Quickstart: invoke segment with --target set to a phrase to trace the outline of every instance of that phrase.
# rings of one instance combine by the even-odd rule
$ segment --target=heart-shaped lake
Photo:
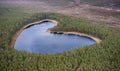
[[[58,24],[56,24],[52,22],[41,22],[43,23],[36,24],[28,27],[23,30],[20,34],[16,40],[14,47],[17,50],[25,50],[25,51],[37,53],[38,52],[45,54],[46,53],[51,53],[49,54],[55,53],[59,53],[61,52],[70,50],[74,48],[78,48],[82,46],[87,46],[95,43],[96,42],[92,39],[87,37],[75,35],[71,35],[63,34],[53,33],[47,32],[46,33],[47,29],[52,28],[57,25]]]

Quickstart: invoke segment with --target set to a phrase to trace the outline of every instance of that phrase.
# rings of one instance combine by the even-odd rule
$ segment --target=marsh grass
[[[96,71],[119,71],[120,69],[120,33],[119,31],[120,29],[112,27],[112,28],[107,26],[95,23],[93,23],[90,21],[85,19],[68,16],[62,14],[54,13],[47,13],[49,12],[43,13],[25,13],[18,8],[10,7],[2,7],[0,6],[0,50],[0,70],[3,71]],[[37,21],[44,19],[53,19],[58,21],[59,22],[58,26],[50,30],[59,31],[71,31],[82,32],[84,33],[93,35],[98,37],[102,39],[102,41],[100,44],[96,44],[89,46],[74,49],[70,51],[59,53],[52,54],[31,53],[24,51],[18,51],[9,47],[10,42],[12,37],[15,33],[18,30],[23,26],[28,23]]]

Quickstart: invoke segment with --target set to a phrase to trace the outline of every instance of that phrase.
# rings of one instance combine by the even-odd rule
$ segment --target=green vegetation
[[[119,71],[120,69],[120,29],[108,27],[109,26],[104,26],[97,23],[92,23],[92,22],[87,20],[74,17],[70,16],[66,16],[61,14],[53,13],[32,13],[27,13],[21,12],[21,9],[19,8],[14,7],[0,6],[0,71]],[[20,29],[23,25],[36,21],[41,20],[44,19],[54,19],[58,21],[59,22],[58,26],[52,29],[52,30],[59,31],[74,31],[81,32],[89,34],[94,35],[102,39],[102,42],[99,44],[94,44],[90,46],[82,47],[65,52],[53,54],[30,53],[23,51],[18,51],[9,47],[10,42],[12,37],[18,29]]]

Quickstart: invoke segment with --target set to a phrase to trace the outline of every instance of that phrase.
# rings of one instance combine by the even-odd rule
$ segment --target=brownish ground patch
[[[28,13],[32,13],[45,12],[50,12],[61,13],[66,15],[75,16],[77,17],[86,19],[91,20],[95,22],[102,22],[103,24],[107,24],[113,27],[115,26],[116,27],[120,27],[120,8],[116,8],[102,7],[93,6],[86,4],[79,4],[79,6],[75,6],[73,2],[69,2],[69,3],[65,5],[63,3],[60,7],[60,5],[56,5],[56,6],[49,4],[51,3],[40,1],[31,1],[33,0],[29,1],[31,0],[28,1],[24,0],[26,1],[17,0],[17,1],[15,0],[13,1],[4,1],[0,2],[2,4],[11,5],[20,7],[24,9],[23,11]]]

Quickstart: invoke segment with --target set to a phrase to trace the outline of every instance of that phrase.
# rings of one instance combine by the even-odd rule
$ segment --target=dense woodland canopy
[[[119,71],[120,69],[120,29],[108,26],[102,25],[100,23],[96,23],[88,20],[83,19],[70,16],[66,16],[61,14],[55,13],[36,13],[34,14],[26,13],[19,11],[22,9],[10,8],[3,6],[5,7],[0,6],[0,50],[0,71]],[[99,44],[95,44],[88,46],[82,47],[68,51],[60,53],[51,54],[31,53],[24,51],[18,51],[9,47],[9,45],[11,41],[12,36],[16,33],[16,31],[20,29],[23,25],[40,20],[42,20],[43,19],[53,19],[58,21],[60,23],[54,28],[50,30],[61,31],[74,31],[81,32],[99,37],[103,41]]]

